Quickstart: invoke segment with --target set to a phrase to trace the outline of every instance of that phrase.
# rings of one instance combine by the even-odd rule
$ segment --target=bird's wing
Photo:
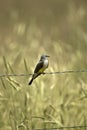
[[[35,71],[34,69],[34,73],[38,73],[39,71],[43,66],[43,62],[41,60],[36,66]]]

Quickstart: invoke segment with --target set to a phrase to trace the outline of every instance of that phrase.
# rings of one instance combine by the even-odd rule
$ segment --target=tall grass
[[[87,96],[86,84],[85,75],[87,74],[83,74],[79,75],[78,73],[74,74],[46,75],[38,77],[33,83],[32,86],[28,86],[28,81],[29,81],[28,77],[12,77],[6,76],[8,77],[1,78],[0,99],[1,104],[0,109],[1,113],[0,114],[1,119],[0,120],[0,128],[4,130],[4,129],[11,130],[32,130],[40,128],[48,129],[59,128],[63,129],[62,127],[68,126],[67,127],[73,126],[73,129],[75,129],[75,127],[74,126],[79,125],[86,125],[87,104],[86,100]],[[12,66],[5,56],[4,58],[3,56],[3,66],[4,70],[3,73],[7,75],[10,74],[14,74],[18,72],[16,71],[15,73],[15,67],[12,67]],[[49,67],[47,71],[49,72],[52,71],[59,70],[57,62],[57,60],[53,65],[52,60],[54,55],[51,55],[52,59],[50,57],[50,63]],[[28,71],[29,65],[28,60],[24,60],[24,65],[20,66],[23,67],[23,72],[29,74],[29,69]],[[31,70],[33,70],[34,66],[32,64]],[[60,63],[59,62],[59,67],[63,70],[60,65]],[[87,129],[85,128],[77,128],[80,129]],[[56,57],[57,59],[57,55],[55,55]],[[66,130],[69,128],[65,128]]]
[[[7,76],[10,74],[18,74],[22,73],[27,74],[33,73],[36,64],[39,59],[40,55],[45,54],[43,53],[50,55],[49,62],[49,66],[46,72],[62,71],[69,70],[87,70],[87,34],[87,24],[86,26],[87,18],[87,9],[85,1],[57,1],[54,2],[51,0],[47,2],[39,3],[35,1],[30,3],[28,8],[28,1],[22,1],[19,5],[19,2],[17,1],[11,3],[11,9],[8,2],[2,2],[1,6],[6,5],[4,9],[6,10],[1,13],[0,22],[0,27],[2,27],[0,30],[0,74],[6,74],[6,77],[0,77],[0,130],[25,130],[46,129],[50,130],[54,128],[58,128],[66,130],[68,129],[81,130],[86,130],[86,127],[75,127],[78,126],[86,126],[87,124],[87,78],[87,73],[77,73],[46,75],[42,75],[35,79],[32,85],[28,87],[28,83],[31,77],[32,76]],[[0,9],[3,10],[3,8]]]

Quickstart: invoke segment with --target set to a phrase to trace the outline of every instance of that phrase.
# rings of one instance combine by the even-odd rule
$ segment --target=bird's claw
[[[47,73],[43,72],[42,75],[43,73],[43,75]]]

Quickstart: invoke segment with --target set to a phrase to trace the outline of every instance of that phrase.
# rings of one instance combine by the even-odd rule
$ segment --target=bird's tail
[[[32,78],[28,84],[29,85],[31,85],[34,79],[35,79],[42,73],[37,74],[36,72],[32,77]]]
[[[31,85],[33,81],[33,77],[28,84],[29,85]]]

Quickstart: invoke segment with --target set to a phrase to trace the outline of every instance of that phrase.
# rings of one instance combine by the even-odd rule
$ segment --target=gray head
[[[43,60],[47,58],[47,57],[51,57],[50,56],[43,54],[40,58],[40,60]]]

